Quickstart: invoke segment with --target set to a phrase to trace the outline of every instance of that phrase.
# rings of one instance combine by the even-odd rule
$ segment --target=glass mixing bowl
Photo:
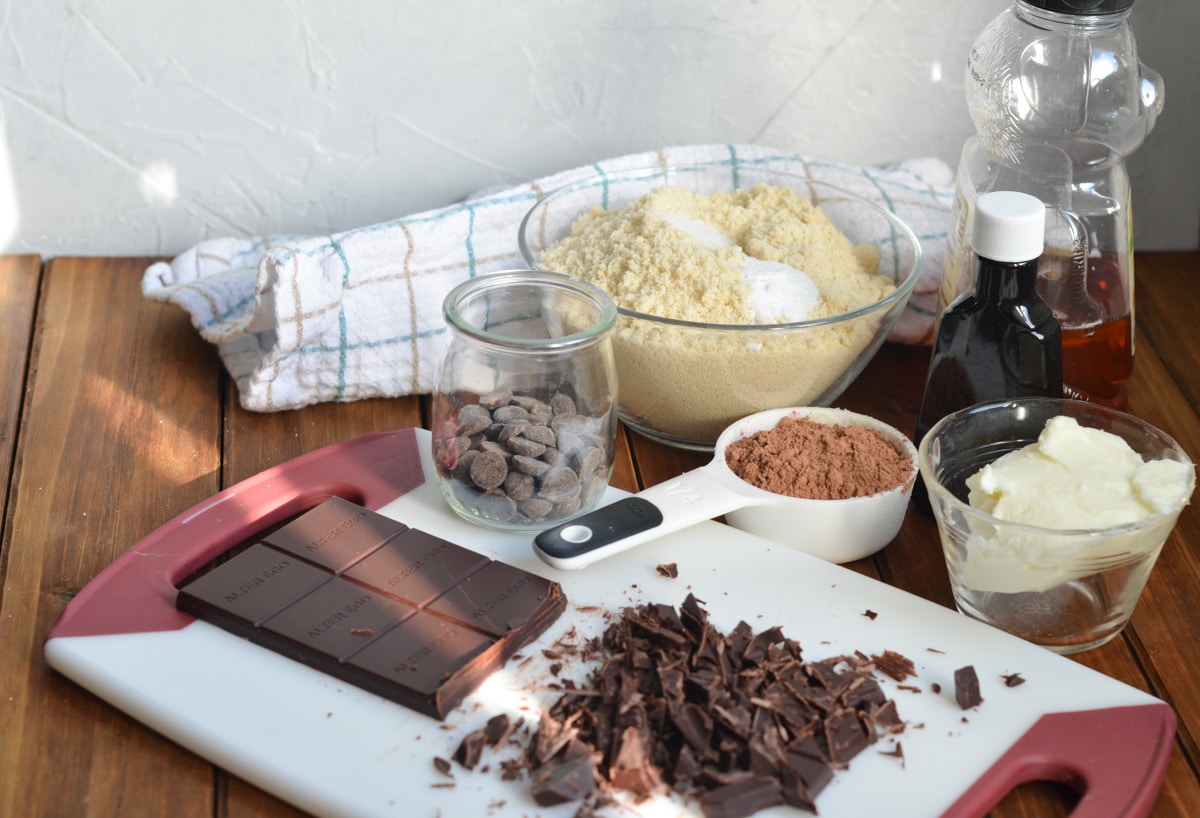
[[[787,186],[813,201],[854,245],[872,244],[879,249],[878,272],[894,282],[894,289],[883,298],[843,314],[811,320],[774,324],[711,324],[640,313],[617,302],[619,315],[613,341],[619,380],[619,416],[627,426],[648,437],[681,448],[711,452],[719,433],[735,420],[760,411],[791,406],[827,406],[837,399],[877,352],[907,304],[920,273],[921,249],[917,237],[901,219],[872,201],[839,188],[799,175],[763,168],[705,165],[646,169],[618,174],[599,174],[549,193],[530,210],[520,225],[518,243],[526,264],[538,270],[544,250],[569,234],[575,221],[596,206],[615,210],[664,185],[682,186],[704,195],[750,188],[760,184]],[[584,278],[587,271],[558,270]]]

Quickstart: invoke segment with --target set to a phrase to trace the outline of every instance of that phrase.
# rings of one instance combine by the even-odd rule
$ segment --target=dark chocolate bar
[[[288,657],[440,720],[522,647],[544,632],[565,609],[566,599],[557,583],[479,554],[335,496],[252,545],[233,558],[180,587],[177,608]]]

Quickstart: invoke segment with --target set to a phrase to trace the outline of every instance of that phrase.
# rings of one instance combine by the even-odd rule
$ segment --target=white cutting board
[[[550,568],[533,554],[530,535],[498,534],[463,521],[448,509],[433,482],[427,431],[405,430],[347,440],[268,470],[185,512],[126,553],[75,597],[46,641],[47,662],[95,694],[206,759],[317,816],[572,816],[577,806],[537,807],[522,782],[504,782],[490,750],[475,772],[454,765],[451,779],[434,768],[433,757],[451,758],[463,736],[501,711],[535,726],[537,709],[556,698],[543,649],[574,628],[584,637],[600,633],[606,624],[593,605],[615,612],[628,605],[655,602],[679,605],[690,591],[702,601],[715,625],[726,632],[743,619],[756,630],[779,624],[815,660],[843,653],[897,651],[915,662],[917,676],[899,684],[880,678],[908,728],[862,751],[816,800],[822,818],[876,814],[981,816],[1018,781],[1053,778],[1087,787],[1076,817],[1146,815],[1162,783],[1175,731],[1175,714],[1164,702],[1085,667],[883,583],[713,521],[703,523],[571,573]],[[313,506],[332,493],[360,503],[410,525],[560,582],[571,605],[553,628],[489,681],[441,723],[334,679],[174,610],[175,585],[198,567],[280,520]],[[697,805],[665,797],[625,807],[622,816],[699,816]],[[954,700],[954,670],[974,665],[985,702],[964,713]],[[588,668],[569,662],[560,675],[582,680]],[[784,807],[759,812],[763,818],[804,814]],[[658,575],[658,564],[678,563],[675,580]],[[1001,677],[1016,672],[1026,683],[1008,688]]]

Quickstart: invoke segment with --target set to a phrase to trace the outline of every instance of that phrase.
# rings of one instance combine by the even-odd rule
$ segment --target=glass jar
[[[437,483],[450,508],[464,518],[487,527],[510,530],[540,530],[595,507],[608,485],[615,449],[617,380],[611,337],[618,310],[609,295],[592,284],[553,272],[511,269],[465,281],[447,294],[442,307],[448,333],[437,371],[433,401],[433,451]]]

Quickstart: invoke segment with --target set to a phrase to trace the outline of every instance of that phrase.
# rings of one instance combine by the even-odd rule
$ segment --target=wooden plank
[[[183,312],[142,300],[139,283],[146,259],[56,259],[45,266],[28,383],[13,474],[13,509],[3,545],[8,560],[0,626],[0,815],[212,816],[212,767],[47,668],[41,642],[71,596],[120,554],[182,510],[216,492],[220,434],[219,372],[216,357],[196,336]]]
[[[1136,318],[1146,340],[1156,348],[1193,408],[1200,406],[1200,323],[1200,289],[1196,286],[1200,278],[1200,252],[1172,252],[1168,253],[1138,254],[1136,261]],[[1140,365],[1139,356],[1145,344],[1140,335],[1135,350],[1135,373]]]
[[[5,386],[0,392],[0,521],[6,518],[6,501],[11,472],[21,400],[23,395],[32,339],[33,319],[40,277],[41,261],[37,255],[0,257],[0,382]],[[3,575],[2,559],[0,555],[0,579]],[[0,582],[0,597],[4,593]]]

